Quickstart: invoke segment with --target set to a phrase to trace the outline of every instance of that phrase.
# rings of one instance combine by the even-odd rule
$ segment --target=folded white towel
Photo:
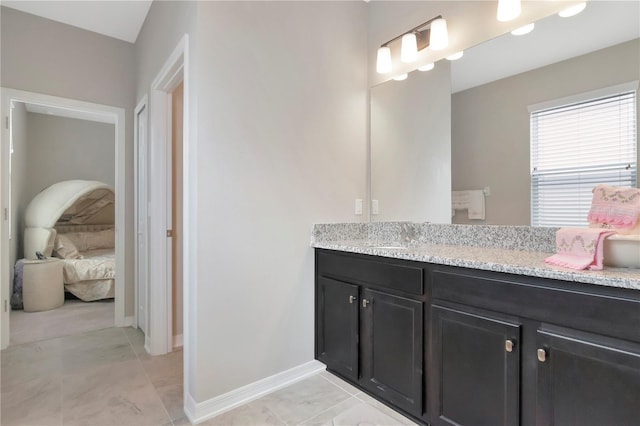
[[[468,219],[485,220],[485,196],[483,190],[466,190],[464,191],[452,191],[452,215],[455,215],[455,210],[459,210],[468,209]]]

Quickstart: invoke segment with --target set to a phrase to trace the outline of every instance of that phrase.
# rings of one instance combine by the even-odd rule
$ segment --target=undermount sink
[[[626,235],[616,234],[610,236],[604,240],[604,265],[613,267],[634,268],[640,269],[640,235]]]

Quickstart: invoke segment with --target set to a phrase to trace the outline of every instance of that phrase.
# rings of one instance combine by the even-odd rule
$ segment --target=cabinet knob
[[[510,352],[509,353],[513,351],[515,344],[511,339],[505,341],[505,348],[506,352]]]
[[[362,304],[363,308],[366,308],[369,303],[371,303],[370,301],[366,299],[362,299]]]
[[[357,297],[356,297],[352,295],[350,295],[349,298],[349,303],[352,304],[353,304],[356,299],[357,301]]]
[[[541,362],[545,362],[547,354],[546,355],[546,350],[542,348],[541,348],[537,350],[537,356],[539,361]]]

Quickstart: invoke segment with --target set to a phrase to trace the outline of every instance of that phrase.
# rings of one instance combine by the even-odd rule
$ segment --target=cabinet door
[[[538,368],[537,417],[536,424],[549,426],[554,425],[606,425],[629,426],[640,424],[640,345],[600,336],[580,334],[566,329],[559,331],[538,331]]]
[[[519,425],[520,357],[520,324],[495,317],[494,314],[471,312],[441,306],[432,305],[432,358],[433,362],[430,407],[432,424],[439,425],[483,426]]]
[[[421,302],[368,289],[364,289],[361,303],[363,336],[362,353],[362,375],[361,384],[377,395],[409,413],[419,417],[422,415],[423,363],[423,306]]]
[[[358,380],[358,335],[359,331],[358,286],[318,276],[317,289],[316,322],[317,331],[316,340],[317,359],[325,363],[329,369],[343,376],[354,380]]]

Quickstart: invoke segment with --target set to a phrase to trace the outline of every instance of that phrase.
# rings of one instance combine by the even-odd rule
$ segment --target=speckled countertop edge
[[[559,280],[621,288],[640,290],[640,270],[621,268],[606,268],[600,271],[578,271],[547,265],[543,260],[552,253],[536,251],[527,251],[508,249],[436,244],[414,244],[402,249],[388,248],[379,248],[383,246],[399,246],[399,243],[394,243],[366,240],[319,241],[314,240],[311,247],[347,252],[424,262],[428,263],[460,267]]]

